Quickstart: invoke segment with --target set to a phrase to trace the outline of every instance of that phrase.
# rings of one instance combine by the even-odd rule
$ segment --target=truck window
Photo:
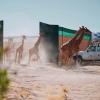
[[[96,46],[90,46],[88,50],[91,51],[95,52],[96,50]]]
[[[100,44],[98,44],[97,48],[97,52],[98,50],[100,53]]]

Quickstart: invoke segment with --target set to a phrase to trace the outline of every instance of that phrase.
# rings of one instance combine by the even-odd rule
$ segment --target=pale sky
[[[18,36],[23,34],[28,35],[33,35],[31,36],[38,35],[39,29],[39,22],[41,21],[45,23],[52,24],[56,24],[67,28],[74,29],[78,30],[78,27],[83,25],[90,29],[91,31],[95,32],[99,32],[100,30],[100,0],[0,0],[0,20],[4,20],[4,36]]]

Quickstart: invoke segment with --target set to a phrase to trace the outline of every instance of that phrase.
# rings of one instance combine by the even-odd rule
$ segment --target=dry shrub
[[[8,77],[8,73],[6,69],[1,69],[0,67],[0,100],[3,100],[6,95],[6,93],[7,93],[9,89],[10,81]]]
[[[52,88],[52,87],[48,89],[47,96],[47,100],[67,100],[68,98],[68,89],[64,86],[60,86],[57,88]],[[56,91],[55,92],[55,90],[56,90]]]

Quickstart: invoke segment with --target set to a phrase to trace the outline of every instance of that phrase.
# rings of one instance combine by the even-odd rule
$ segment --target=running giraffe
[[[16,49],[15,62],[16,63],[17,61],[20,65],[21,58],[22,60],[24,46],[24,41],[26,38],[27,37],[23,35],[22,38],[22,42],[20,46]]]
[[[12,38],[8,38],[8,40],[7,44],[3,49],[3,60],[5,63],[6,58],[9,58],[11,53],[11,49],[14,47],[12,47],[13,39]]]
[[[84,34],[86,33],[91,34],[92,32],[88,29],[86,27],[82,26],[77,32],[75,37],[73,38],[68,42],[64,43],[64,44],[61,48],[61,56],[60,54],[62,61],[62,63],[64,64],[68,63],[67,64],[70,62],[68,61],[72,59],[70,58],[74,55],[72,54],[77,54],[79,50],[79,47],[83,39]]]
[[[36,60],[40,59],[39,52],[39,46],[41,39],[42,36],[40,35],[38,39],[33,47],[29,49],[29,59],[28,63],[30,63],[32,56],[35,55],[36,57],[34,60],[38,61]]]

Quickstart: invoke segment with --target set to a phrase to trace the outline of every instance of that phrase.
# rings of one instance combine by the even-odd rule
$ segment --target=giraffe
[[[37,58],[33,60],[37,60],[40,59],[39,52],[39,46],[41,39],[41,34],[33,47],[29,49],[29,59],[28,63],[30,63],[32,56],[35,55],[36,57]]]
[[[12,38],[9,38],[7,44],[3,49],[3,59],[5,63],[6,58],[8,58],[11,52],[13,40]]]
[[[73,43],[73,40],[74,42],[79,35],[81,31],[81,26],[80,29],[77,31],[75,36],[70,40],[66,42],[62,45],[61,46],[60,50],[60,54],[59,58],[62,63],[65,64],[65,62],[64,62],[66,57],[65,53],[66,52],[64,51],[69,52],[67,51],[66,50],[66,46],[67,44],[69,48],[70,47],[71,49],[71,47]],[[69,43],[70,43],[70,44],[69,45]],[[72,50],[70,50],[70,51],[71,51]]]
[[[70,59],[71,61],[71,56],[72,58],[73,54],[77,54],[79,50],[79,47],[83,38],[84,34],[87,33],[91,34],[91,31],[85,27],[83,25],[77,32],[76,36],[68,42],[61,47],[61,53],[63,54],[59,55],[62,57],[62,63],[65,64],[67,63],[67,65]],[[78,36],[78,34],[79,34],[79,35]]]
[[[74,46],[75,49],[73,49],[77,51],[77,48],[79,52],[79,47],[83,39],[85,33],[87,33],[91,34],[92,32],[88,29],[86,27],[82,26],[83,30],[83,33],[81,30],[81,33],[79,37],[77,37],[79,38],[75,40],[74,44],[75,48]],[[77,53],[77,52],[76,51],[76,53]]]
[[[16,63],[17,61],[20,65],[21,58],[22,60],[24,46],[24,41],[26,38],[27,37],[23,35],[22,38],[22,42],[20,46],[16,49],[15,62]]]

